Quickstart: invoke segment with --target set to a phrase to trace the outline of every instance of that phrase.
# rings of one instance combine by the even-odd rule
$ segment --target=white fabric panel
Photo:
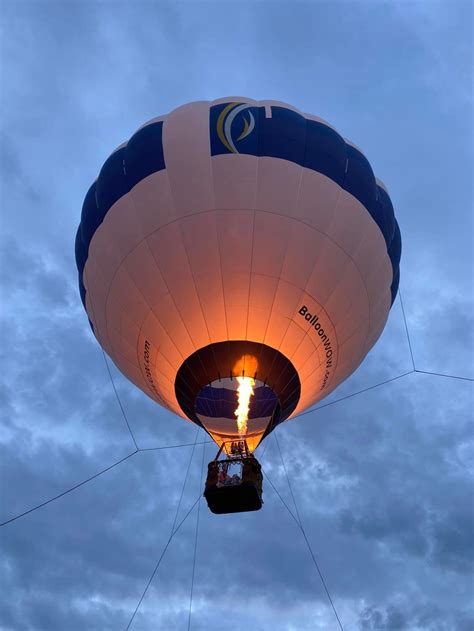
[[[332,220],[325,230],[325,234],[335,242],[348,256],[352,257],[366,236],[365,231],[365,226],[368,220],[373,221],[366,210],[361,203],[345,190],[340,189],[340,193]],[[380,235],[383,242],[383,236]]]
[[[254,219],[254,211],[248,210],[228,210],[219,212],[216,219],[221,262],[221,268],[228,335],[230,339],[246,339],[248,307],[250,288],[250,274],[252,258],[252,247]]]
[[[296,352],[303,342],[307,345],[315,346],[311,339],[307,340],[303,339],[307,336],[307,333],[300,324],[292,321],[290,321],[282,339],[279,349],[287,358],[294,358]]]
[[[105,313],[105,305],[107,293],[107,285],[98,262],[94,260],[89,256],[85,266],[83,276],[86,289],[86,307],[89,318],[94,326],[94,333],[100,344],[107,353],[112,356],[113,352],[107,333],[107,321]]]
[[[154,256],[151,249],[153,244],[145,239],[134,249],[133,249],[123,261],[123,266],[141,294],[145,297],[148,304],[152,307],[157,306],[157,316],[159,312],[160,298],[170,292]]]
[[[175,330],[167,330],[163,324],[158,319],[154,312],[149,313],[141,328],[139,348],[139,354],[146,340],[162,354],[167,363],[173,370],[177,371],[187,356],[181,352],[178,344],[172,336]]]
[[[302,167],[296,164],[278,158],[260,157],[258,160],[258,174],[256,208],[285,216],[292,213],[297,201],[302,178]]]
[[[255,204],[259,158],[255,156],[235,154],[226,154],[216,156],[211,159],[214,190],[214,198],[215,208],[221,209],[236,210],[242,209],[244,210],[254,208]]]
[[[221,341],[227,337],[226,315],[224,297],[224,289],[221,268],[220,246],[218,236],[216,216],[216,212],[212,211],[189,216],[179,222],[184,246],[187,253],[190,268],[209,338],[211,342]]]
[[[340,322],[344,318],[353,305],[358,299],[363,300],[365,297],[365,317],[368,318],[368,299],[364,284],[361,278],[354,273],[354,267],[352,264],[347,266],[339,277],[334,280],[334,290],[327,299],[324,304],[325,308],[328,312],[333,314],[334,319],[333,323],[336,328]]]
[[[302,169],[302,175],[297,204],[295,211],[295,217],[310,225],[321,232],[322,234],[326,234],[326,230],[333,218],[337,202],[342,190],[338,185],[334,183],[331,179],[324,175],[309,169]]]
[[[149,311],[150,306],[133,281],[123,265],[118,270],[111,285],[107,300],[107,320],[113,324],[118,328],[120,321],[122,311],[126,312],[130,319],[139,327]]]
[[[160,231],[156,232],[147,239],[153,256],[168,289],[169,297],[173,303],[177,312],[191,339],[195,350],[209,344],[210,340],[203,314],[198,294],[197,294],[187,252],[184,246],[180,224],[180,219],[163,227]]]
[[[147,177],[132,188],[128,196],[132,198],[134,206],[134,213],[127,220],[126,229],[129,221],[138,225],[141,236],[144,238],[160,228],[168,224],[176,218],[176,214],[168,171],[162,170]]]
[[[252,259],[252,271],[256,274],[276,278],[280,278],[281,271],[284,263],[284,256],[288,241],[288,232],[291,226],[291,220],[283,215],[257,211],[255,215],[254,235],[254,239]]]
[[[163,127],[163,146],[166,166],[169,177],[175,209],[177,218],[197,211],[208,210],[214,208],[214,193],[209,144],[209,103],[204,101],[185,105],[173,111],[166,117]]]
[[[285,254],[281,272],[281,279],[304,289],[306,287],[313,270],[315,269],[317,262],[320,258],[323,246],[323,240],[321,234],[302,223],[290,220],[288,228],[287,241]]]

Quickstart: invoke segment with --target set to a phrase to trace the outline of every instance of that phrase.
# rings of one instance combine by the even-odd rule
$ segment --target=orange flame
[[[246,435],[247,431],[247,424],[250,405],[250,398],[254,393],[253,387],[255,384],[255,380],[249,377],[239,376],[237,378],[239,385],[237,389],[238,395],[238,407],[234,413],[237,418],[237,426],[241,437]]]

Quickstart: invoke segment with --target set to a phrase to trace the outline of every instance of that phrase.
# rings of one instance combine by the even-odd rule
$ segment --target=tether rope
[[[110,380],[112,384],[115,395],[122,414],[127,426],[129,432],[134,444],[137,451],[139,450],[139,448],[126,414],[118,393],[107,359],[105,351],[101,348],[104,360],[106,365]]]
[[[293,519],[300,530],[307,546],[316,569],[329,601],[334,614],[341,630],[344,631],[344,629],[336,609],[328,588],[320,568],[305,532],[304,528],[276,488],[266,472],[264,472],[265,477],[268,481],[279,498]]]
[[[446,378],[450,378],[459,380],[463,380],[473,382],[474,378],[471,378],[467,377],[448,374],[427,371],[416,369],[414,372],[418,373],[423,374],[431,375]]]
[[[381,386],[394,381],[411,374],[413,374],[417,371],[411,370],[401,374],[368,387],[335,400],[321,405],[318,405],[298,414],[295,418],[298,418],[302,416],[335,404],[345,400]]]
[[[193,596],[195,573],[197,550],[198,537],[200,516],[200,511],[201,499],[202,493],[200,494],[198,505],[196,523],[195,537],[194,546],[193,561],[191,582],[190,597],[189,607],[188,624],[188,631],[190,631],[191,623],[192,608]],[[204,466],[205,445],[203,445],[202,454],[201,472],[200,481],[200,487],[203,479]]]
[[[138,453],[138,450],[136,450],[111,465],[61,493],[19,514],[1,523],[0,522],[0,527],[4,526],[19,519],[24,516],[37,510],[58,499],[75,490],[105,473],[109,471],[131,457]]]
[[[39,509],[77,489],[117,466],[137,453],[148,451],[172,449],[193,446],[195,443],[185,443],[183,444],[179,444],[164,446],[160,446],[149,448],[140,448],[132,452],[123,458],[117,461],[111,465],[55,496],[19,514],[1,523],[0,522],[0,527],[4,526],[26,515]],[[204,444],[208,444],[214,441],[205,441],[201,442],[197,442],[196,445]]]
[[[401,307],[404,322],[405,330],[409,348],[411,359],[413,370],[414,371],[416,370],[413,352],[409,333],[407,323],[402,297],[401,289],[399,286],[398,291],[398,295]]]
[[[128,631],[150,586],[171,541],[176,533],[199,501],[200,499],[200,494],[196,501],[189,510],[185,517],[176,528],[176,524],[189,472],[195,449],[200,428],[197,428],[195,439],[184,478],[178,503],[173,522],[170,535],[165,545],[150,577],[142,593],[134,611],[127,625],[126,630]],[[203,451],[205,448],[203,444]]]

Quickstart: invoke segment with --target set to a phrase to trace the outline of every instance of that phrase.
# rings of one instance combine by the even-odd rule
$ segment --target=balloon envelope
[[[253,379],[246,438],[251,451],[276,425],[324,398],[356,369],[381,334],[398,289],[401,240],[390,199],[383,185],[376,179],[364,154],[323,121],[280,102],[228,97],[217,101],[190,103],[145,124],[108,158],[85,198],[76,241],[76,256],[81,296],[97,340],[122,372],[158,404],[189,420],[202,425],[218,443],[240,437],[236,422],[238,375]]]

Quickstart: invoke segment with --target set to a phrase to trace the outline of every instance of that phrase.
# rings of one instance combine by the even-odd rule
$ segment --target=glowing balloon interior
[[[325,397],[357,368],[382,332],[398,288],[401,238],[389,196],[362,152],[323,121],[282,102],[227,98],[215,101],[190,103],[145,124],[108,158],[86,196],[76,240],[76,255],[81,296],[96,338],[121,371],[147,395],[167,409],[205,428],[218,445],[245,438],[250,454],[275,427]]]

